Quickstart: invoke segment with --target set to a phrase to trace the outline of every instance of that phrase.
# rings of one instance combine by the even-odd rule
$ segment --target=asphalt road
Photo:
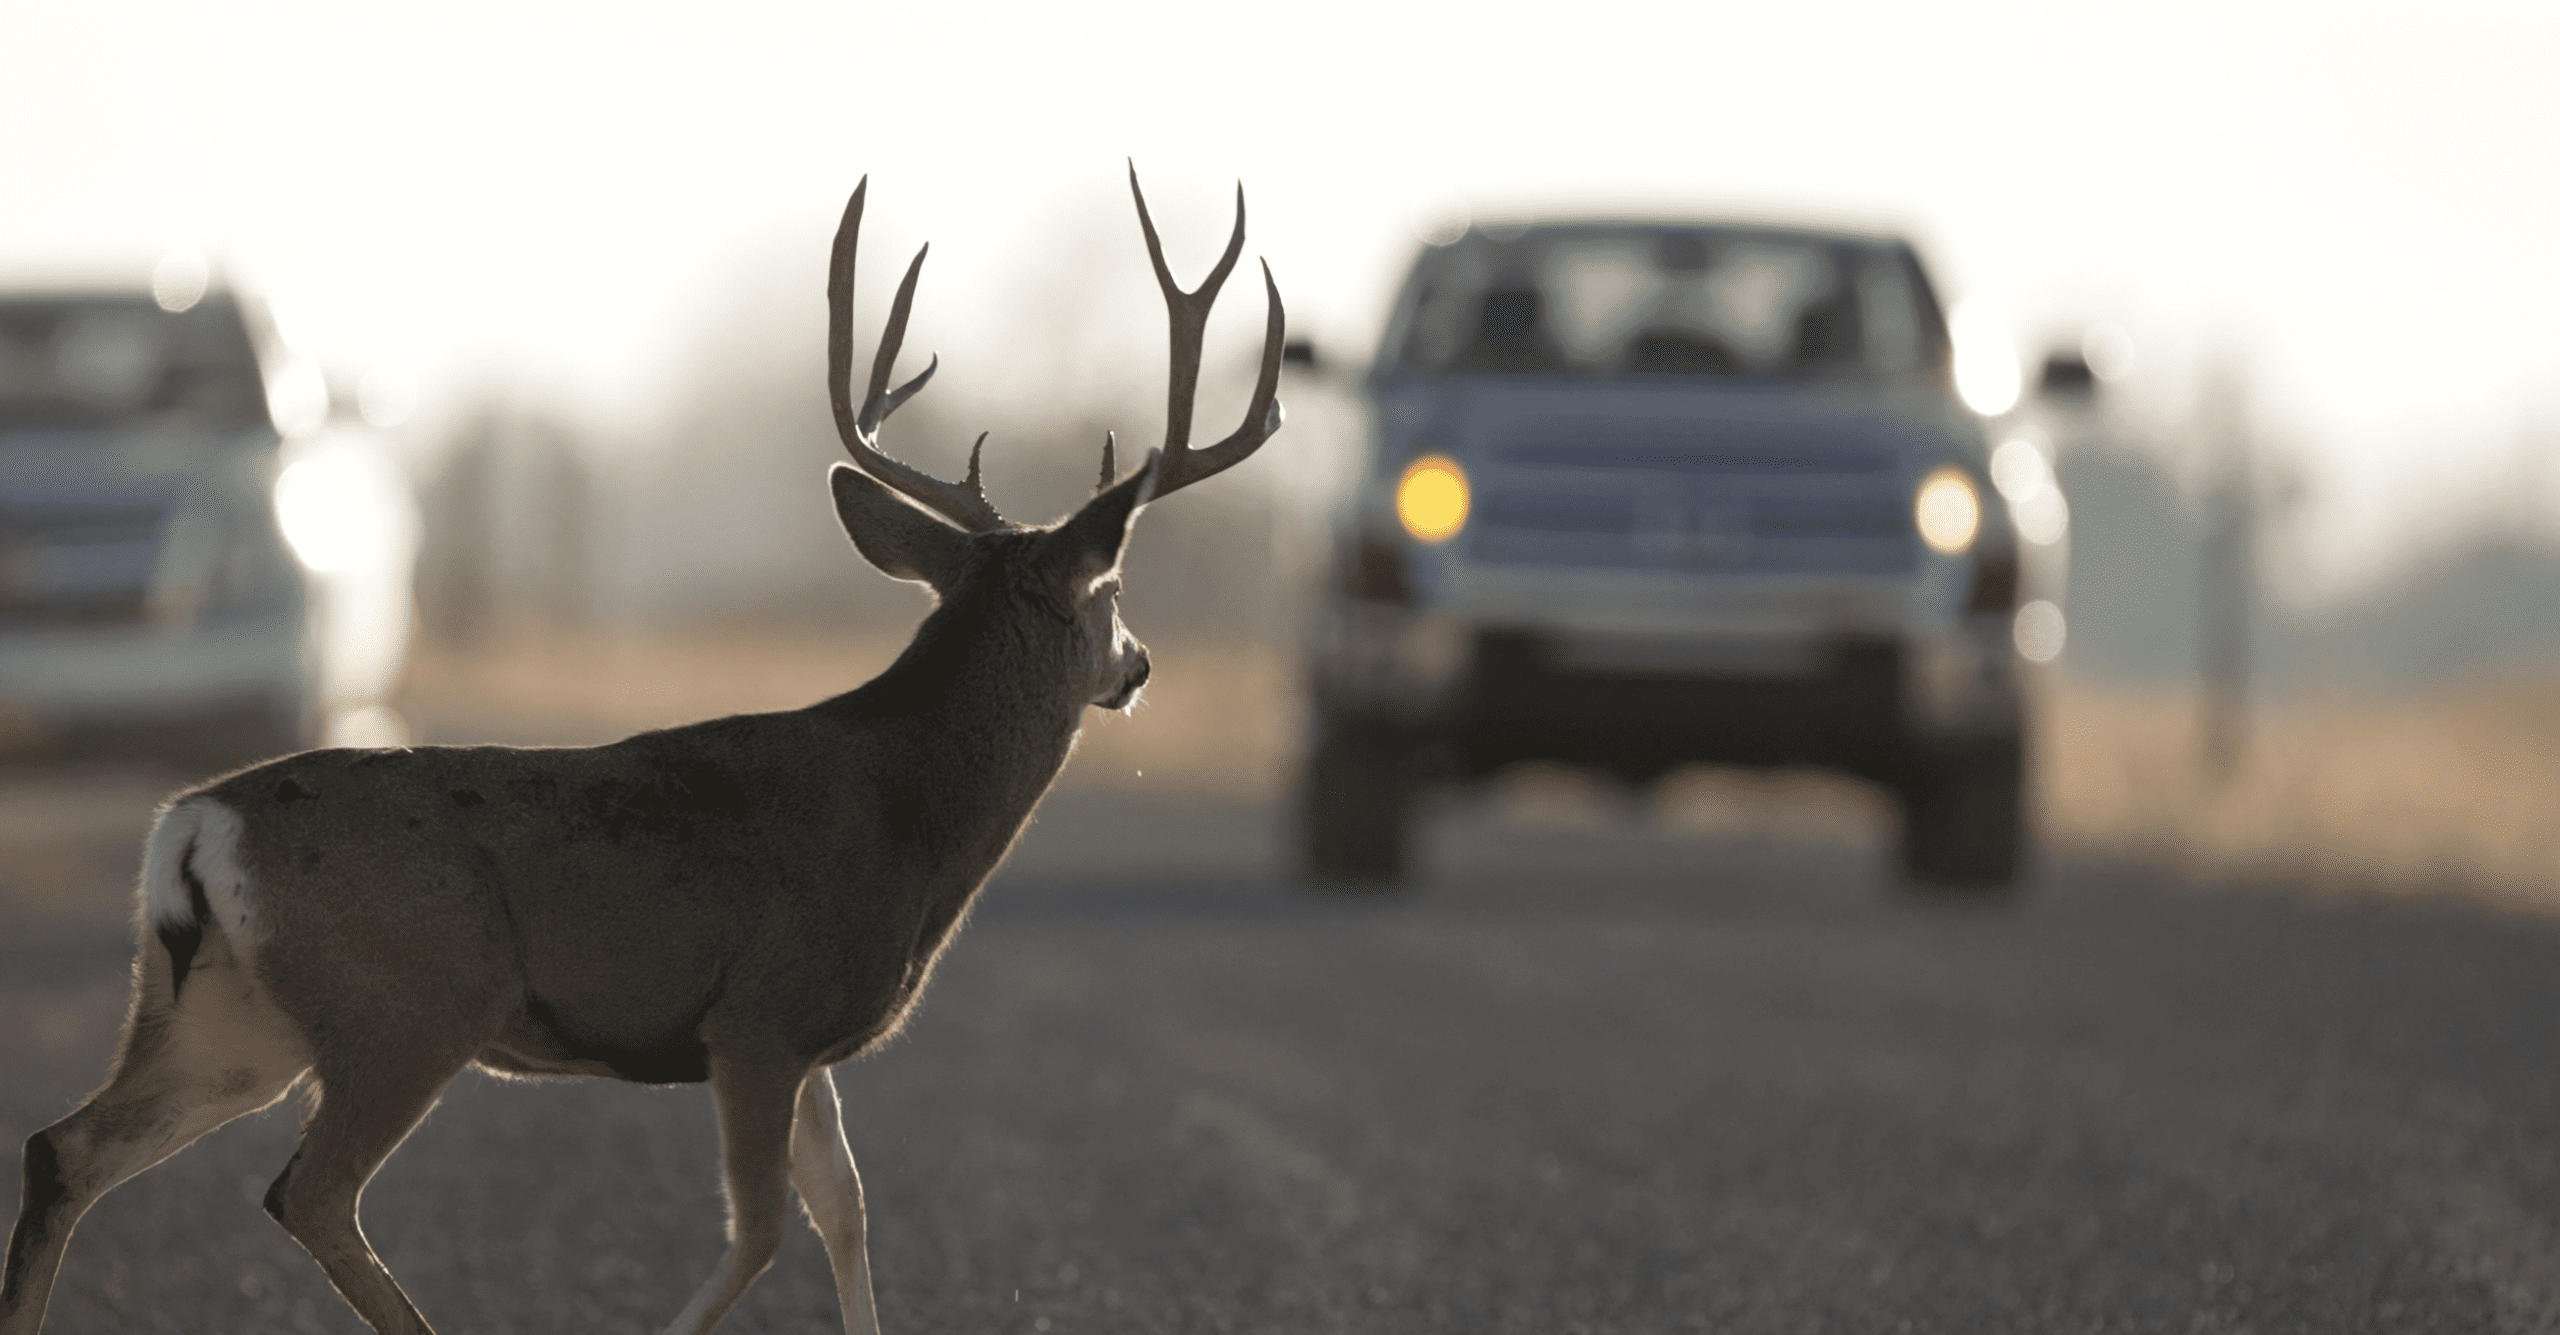
[[[2299,887],[2192,885],[2141,867],[2061,859],[2014,908],[1915,903],[1890,889],[1871,841],[1703,838],[1645,826],[1542,826],[1471,808],[1435,822],[1428,887],[1388,903],[1314,899],[1274,882],[1270,813],[1250,807],[1071,795],[1056,799],[952,951],[919,1020],[895,1047],[838,1072],[870,1201],[882,1320],[892,1335],[939,1331],[2547,1331],[2560,1329],[2560,925],[2441,900],[2324,897]],[[467,1075],[372,1186],[367,1231],[431,1319],[447,1332],[654,1330],[707,1272],[720,1248],[712,1113],[701,1089],[506,1085]],[[122,1006],[132,854],[161,775],[0,773],[0,1135],[10,1145],[69,1106],[102,1072]],[[255,1201],[291,1152],[292,1114],[283,1108],[234,1125],[105,1200],[77,1235],[55,1304],[54,1332],[361,1330]],[[727,1329],[819,1332],[836,1319],[825,1261],[802,1229]]]

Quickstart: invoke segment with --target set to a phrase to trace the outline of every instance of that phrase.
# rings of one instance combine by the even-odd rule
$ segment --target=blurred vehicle
[[[18,745],[144,740],[154,749],[234,761],[324,741],[402,741],[399,720],[384,704],[406,654],[416,514],[402,475],[362,429],[329,421],[327,388],[316,369],[285,356],[252,303],[167,267],[153,289],[0,290],[0,728]]]
[[[1314,729],[1301,800],[1303,864],[1317,884],[1393,884],[1405,877],[1416,798],[1434,781],[1477,778],[1522,759],[1585,764],[1643,783],[1684,762],[1831,766],[1890,786],[1905,814],[1898,858],[1916,885],[2004,888],[2017,877],[2023,833],[2021,646],[2039,632],[2021,613],[2021,541],[2005,494],[2026,494],[2045,458],[2029,445],[1994,464],[1982,424],[1953,390],[1949,326],[1917,255],[1900,239],[1762,226],[1586,222],[1475,230],[1422,254],[1402,291],[1368,381],[1371,457],[1345,517],[1313,641]]]

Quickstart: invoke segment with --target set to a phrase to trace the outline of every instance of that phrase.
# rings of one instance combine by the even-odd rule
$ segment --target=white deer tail
[[[261,937],[254,888],[238,857],[243,824],[237,812],[210,797],[187,798],[162,812],[147,839],[141,880],[145,923],[171,958],[173,998],[182,987],[209,925],[244,945]]]

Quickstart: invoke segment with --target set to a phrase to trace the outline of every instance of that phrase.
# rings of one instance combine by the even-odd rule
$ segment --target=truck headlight
[[[1980,530],[1981,502],[1971,478],[1960,468],[1944,466],[1927,475],[1915,493],[1914,511],[1918,532],[1931,549],[1949,556],[1960,555],[1969,550]]]
[[[273,504],[279,528],[293,552],[308,570],[325,575],[400,569],[415,538],[416,516],[404,484],[390,464],[376,455],[344,447],[324,447],[307,453],[284,468],[273,485]]]
[[[1396,513],[1408,533],[1417,540],[1430,545],[1445,542],[1463,528],[1470,510],[1469,486],[1462,468],[1446,455],[1432,454],[1415,459],[1403,472],[1396,490]]]

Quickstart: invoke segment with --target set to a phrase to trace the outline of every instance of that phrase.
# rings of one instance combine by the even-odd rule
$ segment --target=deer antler
[[[892,390],[887,386],[903,340],[918,276],[929,246],[920,248],[898,288],[861,408],[857,414],[849,398],[853,352],[852,304],[858,236],[867,188],[867,175],[852,193],[834,242],[828,278],[829,315],[828,386],[836,425],[843,443],[858,465],[871,476],[971,532],[983,532],[1012,527],[987,500],[981,483],[980,460],[985,434],[973,446],[966,478],[959,484],[945,483],[888,456],[877,447],[877,432],[886,418],[924,387],[938,368],[938,356],[916,378]]]
[[[1268,300],[1266,338],[1257,385],[1241,427],[1220,442],[1195,452],[1188,445],[1207,317],[1219,290],[1240,255],[1246,231],[1243,189],[1238,185],[1235,224],[1226,250],[1197,291],[1183,293],[1169,271],[1132,162],[1129,179],[1150,257],[1168,307],[1171,351],[1166,439],[1151,496],[1156,499],[1235,465],[1259,448],[1281,425],[1285,415],[1276,395],[1285,337],[1285,312],[1267,261],[1262,264]]]

